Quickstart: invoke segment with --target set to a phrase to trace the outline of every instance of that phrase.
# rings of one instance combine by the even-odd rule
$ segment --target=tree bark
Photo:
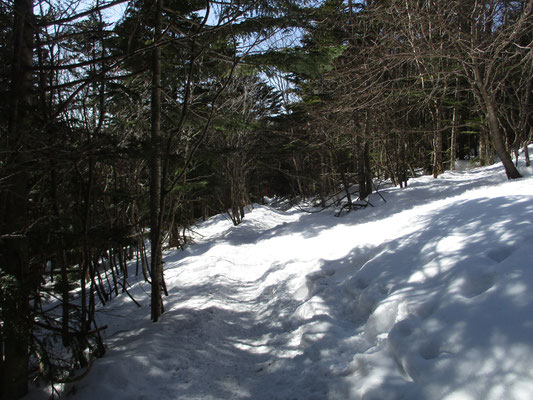
[[[526,135],[527,139],[525,140],[523,145],[524,147],[524,151],[525,163],[526,167],[529,167],[531,164],[530,160],[530,156],[528,146],[530,143],[533,137],[533,130],[531,129],[530,128],[528,135]]]
[[[28,241],[25,230],[28,225],[28,174],[25,162],[30,125],[27,120],[32,101],[31,91],[32,83],[33,27],[33,2],[29,0],[15,0],[14,5],[14,52],[11,82],[11,105],[7,135],[1,141],[7,156],[2,160],[3,168],[11,174],[5,179],[0,194],[0,244],[2,249],[0,256],[1,268],[4,272],[0,284],[2,299],[2,320],[0,325],[3,355],[0,361],[0,397],[7,400],[19,398],[27,394],[29,349],[31,326],[29,299],[32,286],[32,278],[30,274]]]
[[[369,114],[367,111],[365,114],[365,136],[364,149],[363,153],[365,173],[366,187],[366,192],[367,192],[365,197],[369,196],[373,190],[373,176],[371,167],[370,150],[370,133]]]
[[[440,105],[435,101],[435,110],[433,114],[435,125],[433,136],[433,148],[434,152],[433,163],[433,177],[436,178],[444,172],[443,159],[443,144],[441,126],[441,120]]]
[[[454,171],[456,169],[457,147],[457,134],[458,130],[457,123],[457,108],[455,105],[452,111],[452,124],[450,142],[450,170]]]
[[[454,97],[455,103],[452,110],[452,122],[450,142],[450,170],[454,171],[456,169],[457,147],[458,123],[458,107],[457,103],[459,99],[458,98],[459,84],[459,80],[456,76],[455,83],[455,90]]]
[[[364,200],[371,192],[371,186],[369,186],[369,173],[368,169],[369,165],[368,154],[368,144],[366,140],[362,143],[358,139],[358,146],[357,150],[358,154],[357,161],[357,177],[359,189],[359,196],[360,200]]]
[[[155,46],[152,53],[152,84],[151,107],[151,144],[150,167],[150,216],[151,264],[151,276],[152,282],[151,305],[151,318],[153,322],[157,322],[163,311],[162,294],[162,271],[161,214],[161,179],[162,175],[161,138],[160,124],[161,116],[161,50],[160,46]],[[162,25],[161,16],[162,0],[155,0],[155,18],[154,41],[159,40]]]
[[[504,167],[508,179],[516,179],[522,177],[515,166],[509,154],[506,149],[502,133],[499,124],[495,107],[491,99],[485,99],[487,110],[487,116],[489,127],[489,132],[494,148]]]
[[[475,81],[478,91],[474,92],[478,95],[481,104],[484,108],[488,124],[489,133],[495,152],[499,157],[504,167],[508,179],[514,179],[522,177],[516,168],[506,148],[503,135],[499,124],[497,110],[494,97],[485,84],[480,71],[477,60],[473,60],[473,72]]]

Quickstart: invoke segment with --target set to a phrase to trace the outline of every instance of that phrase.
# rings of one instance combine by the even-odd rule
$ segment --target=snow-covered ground
[[[169,296],[164,298],[166,311],[156,325],[149,320],[149,285],[131,278],[131,293],[143,306],[139,309],[126,294],[116,298],[99,315],[101,325],[107,324],[107,355],[97,360],[86,378],[66,388],[71,399],[275,399],[300,400],[323,399],[406,399],[489,400],[533,398],[533,180],[530,169],[520,168],[527,178],[508,182],[500,165],[410,180],[408,189],[388,188],[381,192],[387,202],[372,194],[372,206],[337,218],[332,210],[311,214],[295,209],[284,211],[266,206],[256,206],[236,228],[222,215],[198,225],[195,243],[184,250],[166,253],[165,264]],[[40,398],[35,388],[29,398]]]

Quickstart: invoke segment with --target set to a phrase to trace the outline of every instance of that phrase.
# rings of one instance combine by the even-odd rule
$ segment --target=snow
[[[65,388],[66,397],[78,400],[100,398],[129,399],[362,399],[366,400],[409,399],[484,400],[533,398],[533,179],[530,168],[520,167],[525,178],[508,182],[500,165],[445,173],[437,179],[426,176],[410,180],[408,189],[389,187],[381,192],[387,203],[374,193],[369,200],[375,205],[336,218],[334,209],[312,214],[294,208],[286,211],[256,204],[237,228],[225,216],[218,216],[198,225],[194,243],[182,251],[168,251],[165,256],[165,276],[170,295],[164,298],[166,310],[158,324],[149,321],[150,287],[139,277],[130,279],[132,296],[143,305],[139,309],[124,293],[99,312],[99,322],[106,325],[107,355],[96,361],[87,377]],[[28,399],[46,398],[43,390],[34,388]]]

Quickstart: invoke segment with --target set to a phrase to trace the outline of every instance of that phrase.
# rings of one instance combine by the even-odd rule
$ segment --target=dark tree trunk
[[[152,283],[151,306],[151,318],[153,322],[157,322],[163,311],[162,294],[162,260],[161,215],[162,211],[161,206],[161,181],[162,173],[160,121],[161,117],[161,91],[160,87],[161,77],[161,50],[160,46],[156,46],[153,50],[152,57],[152,84],[151,107],[151,144],[150,167],[150,214],[151,230],[150,234],[151,246],[151,275]],[[161,33],[161,0],[155,0],[155,25],[154,40],[157,42]]]
[[[459,81],[457,77],[455,83],[455,88],[454,99],[456,103],[453,107],[452,112],[452,122],[450,142],[450,170],[456,170],[457,148],[458,124],[458,108],[457,101],[458,103]]]
[[[321,168],[320,181],[320,189],[321,207],[326,207],[327,190],[327,171],[325,158],[323,154],[321,152],[320,157],[320,164]]]
[[[368,196],[367,185],[364,157],[364,147],[357,150],[359,154],[357,162],[357,179],[359,190],[359,199],[363,200]]]
[[[521,175],[516,168],[505,146],[504,137],[499,124],[496,105],[494,97],[483,83],[479,69],[476,63],[473,70],[478,91],[478,97],[480,97],[481,103],[484,107],[488,124],[489,133],[495,152],[499,157],[504,167],[508,179],[512,179],[521,178]]]
[[[490,159],[490,155],[489,146],[490,148],[488,128],[483,125],[481,132],[480,131],[478,155],[480,164],[482,166],[490,165],[493,161]]]
[[[457,155],[457,134],[458,130],[457,121],[457,106],[454,106],[452,113],[452,125],[450,141],[450,170],[456,170],[456,164],[455,166]]]
[[[343,184],[345,190],[348,207],[347,206],[348,210],[351,210],[352,208],[352,200],[349,188],[349,186],[348,182],[346,178],[345,172],[341,169],[340,174],[341,180]]]
[[[371,194],[373,190],[372,185],[373,187],[373,177],[371,168],[370,151],[370,145],[369,140],[365,140],[364,153],[364,162],[365,166],[366,184],[367,196]]]
[[[367,113],[365,124],[365,138],[356,137],[356,151],[357,157],[356,161],[357,169],[357,181],[359,188],[359,199],[364,200],[372,191],[372,177],[370,163],[370,151],[369,142],[366,138],[368,135],[368,115]]]
[[[435,130],[433,136],[433,148],[434,152],[433,163],[433,177],[436,178],[444,172],[443,159],[443,144],[441,128],[441,121],[440,108],[439,104],[436,104],[434,113],[433,113],[435,125]]]
[[[507,151],[505,145],[503,135],[500,128],[495,108],[490,98],[487,102],[487,115],[489,126],[489,131],[493,146],[503,165],[508,179],[514,179],[522,177],[513,163],[511,157]]]
[[[529,143],[529,140],[528,140],[524,142],[524,151],[525,163],[526,167],[529,167],[531,165],[529,151],[528,147]]]
[[[7,155],[1,160],[6,171],[10,171],[8,177],[3,180],[3,187],[0,193],[0,249],[0,257],[1,267],[7,280],[0,283],[3,300],[0,337],[2,341],[3,353],[0,362],[0,397],[5,400],[19,398],[27,393],[29,348],[31,325],[29,302],[30,292],[32,288],[32,278],[30,274],[28,241],[25,233],[28,223],[28,175],[25,163],[29,130],[31,126],[28,122],[29,110],[31,103],[33,36],[33,4],[31,0],[15,0],[14,5],[14,53],[11,86],[11,105],[7,135],[2,138],[2,146]]]

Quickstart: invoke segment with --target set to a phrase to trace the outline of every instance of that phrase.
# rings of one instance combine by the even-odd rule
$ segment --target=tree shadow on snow
[[[157,324],[146,322],[129,332],[121,332],[112,339],[109,354],[96,362],[88,378],[77,384],[76,398],[151,399],[213,399],[302,400],[335,398],[345,399],[348,388],[343,382],[341,374],[324,367],[319,361],[324,354],[335,353],[340,334],[329,335],[328,331],[332,325],[328,315],[318,315],[308,320],[294,317],[294,313],[303,302],[292,297],[286,283],[263,286],[253,299],[243,303],[241,299],[242,282],[225,280],[221,275],[201,284],[174,288],[166,302],[173,306],[164,313]],[[306,324],[315,324],[313,334],[302,335],[298,333]],[[249,282],[250,288],[265,280],[279,266],[267,272],[255,282]],[[194,302],[185,308],[183,301]]]

